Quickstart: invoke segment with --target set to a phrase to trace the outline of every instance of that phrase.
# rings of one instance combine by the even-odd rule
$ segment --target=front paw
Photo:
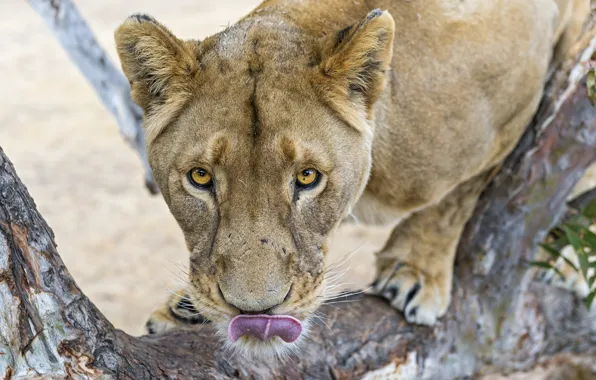
[[[184,291],[179,294],[172,294],[166,303],[152,313],[145,326],[148,334],[153,335],[162,333],[170,330],[190,327],[208,322],[194,307],[190,301],[188,296]]]
[[[372,284],[374,293],[387,299],[393,307],[403,312],[407,322],[425,325],[434,325],[438,319],[446,313],[450,300],[450,284],[451,276],[440,276],[430,277],[412,265],[397,260],[396,263],[383,271]],[[447,283],[436,280],[441,277],[450,279]]]

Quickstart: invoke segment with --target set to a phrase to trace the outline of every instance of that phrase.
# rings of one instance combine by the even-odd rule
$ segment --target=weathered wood
[[[0,322],[0,374],[7,378],[34,375],[56,377],[144,379],[275,378],[344,379],[385,374],[415,379],[447,379],[472,375],[476,373],[524,369],[557,352],[596,353],[596,315],[588,313],[582,302],[569,293],[534,281],[534,270],[528,263],[533,259],[535,246],[564,213],[565,199],[587,166],[596,159],[596,110],[586,98],[585,77],[577,82],[568,78],[581,78],[596,46],[596,29],[593,22],[578,46],[575,58],[566,63],[549,85],[540,111],[513,153],[483,195],[459,245],[452,304],[446,317],[434,328],[409,325],[384,300],[368,295],[335,305],[322,306],[325,323],[314,327],[299,356],[293,355],[282,363],[261,363],[253,360],[245,361],[223,350],[209,324],[194,332],[180,331],[156,337],[132,337],[114,328],[80,291],[57,254],[52,233],[0,148]]]
[[[152,194],[157,194],[159,190],[153,178],[146,154],[144,131],[142,127],[142,110],[131,100],[129,83],[119,68],[113,64],[102,47],[98,43],[91,29],[71,0],[26,0],[41,17],[52,31],[69,56],[90,83],[104,104],[117,121],[122,135],[140,157],[145,171],[145,185]]]

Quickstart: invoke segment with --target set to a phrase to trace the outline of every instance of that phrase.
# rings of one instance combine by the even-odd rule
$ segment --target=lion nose
[[[229,304],[238,309],[241,314],[267,314],[274,308],[280,305],[288,299],[290,298],[291,286],[289,286],[285,292],[281,289],[271,290],[267,296],[263,297],[255,297],[249,292],[239,297],[232,292],[226,292],[224,287],[218,284],[220,293],[224,300]]]

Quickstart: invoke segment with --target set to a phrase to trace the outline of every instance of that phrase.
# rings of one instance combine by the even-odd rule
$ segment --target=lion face
[[[351,84],[342,56],[358,42],[358,33],[343,32],[332,40],[306,37],[290,27],[278,30],[278,23],[241,23],[202,42],[179,40],[149,16],[132,16],[117,30],[116,39],[124,70],[131,83],[133,99],[144,109],[149,160],[164,198],[182,230],[190,253],[189,293],[196,309],[219,326],[233,344],[248,353],[276,354],[303,336],[310,315],[324,299],[326,245],[330,234],[350,211],[365,187],[371,166],[372,102],[367,86],[373,84],[379,73],[362,72],[354,77],[360,82]],[[385,45],[373,44],[380,51],[378,57],[368,51],[366,59],[376,59],[377,65],[366,64],[369,70],[383,69],[388,64],[392,34],[386,28],[379,32]],[[393,28],[391,17],[380,12],[366,22],[382,17]],[[367,22],[353,28],[367,31]]]
[[[196,309],[213,321],[227,324],[236,314],[278,314],[289,315],[303,321],[321,304],[325,254],[328,236],[346,214],[365,181],[370,161],[367,147],[360,135],[346,126],[320,104],[311,99],[297,99],[293,105],[285,98],[269,95],[257,96],[259,112],[258,126],[253,125],[250,87],[244,90],[231,84],[220,99],[210,96],[198,97],[150,148],[151,164],[172,213],[182,228],[190,253],[190,290]],[[198,185],[193,176],[198,168],[211,177],[206,187]],[[229,80],[221,78],[222,84],[246,83],[247,77]]]

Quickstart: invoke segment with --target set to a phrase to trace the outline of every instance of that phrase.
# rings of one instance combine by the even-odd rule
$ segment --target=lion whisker
[[[320,313],[314,312],[312,314],[313,317],[319,319],[331,332],[332,330],[322,317],[322,315]]]
[[[238,351],[238,350],[235,349],[234,350],[232,345],[226,345],[225,350],[226,351],[230,352],[231,350],[231,356],[226,359],[227,362],[230,362],[234,357]]]
[[[328,293],[330,290],[343,287],[350,285],[356,285],[356,283],[354,282],[344,282],[334,281],[336,282],[326,284],[324,289],[323,292],[324,293]]]
[[[343,286],[340,287],[338,284],[338,288],[328,289],[327,291],[323,292],[319,295],[318,294],[318,298],[323,298],[327,299],[333,297],[344,296],[347,292]],[[349,284],[344,284],[347,285]]]
[[[354,222],[354,223],[356,226],[360,226],[360,221],[356,215],[354,213],[350,213],[348,216],[352,218]]]
[[[361,244],[349,252],[339,259],[342,262],[337,263],[337,262],[330,264],[327,268],[327,270],[334,269],[339,267],[344,264],[352,258],[355,254],[364,244],[365,243],[361,243]]]
[[[170,293],[184,300],[192,301],[191,300],[189,296],[179,294],[175,291],[169,288],[166,288]]]
[[[177,266],[184,274],[188,275],[187,268],[188,267],[178,261],[170,260],[166,260],[169,262]]]
[[[334,284],[341,280],[351,268],[351,266],[350,266],[340,274],[339,272],[328,276],[324,279],[330,284]]]
[[[359,289],[356,290],[347,290],[336,292],[329,291],[325,291],[321,294],[326,295],[335,295],[339,296],[353,294],[351,293],[361,292],[365,290]],[[334,286],[334,288],[337,287],[350,285],[354,285],[355,283],[351,282],[353,283],[345,283]]]
[[[371,289],[372,289],[372,287],[368,287],[368,288],[361,290],[357,291],[347,292],[340,294],[334,295],[336,296],[327,297],[326,296],[325,301],[328,301],[337,299],[342,298],[349,297],[362,294],[366,292]]]
[[[340,266],[332,268],[327,268],[324,273],[324,278],[327,279],[332,279],[338,276],[340,276],[344,274],[349,271],[352,267],[351,261],[347,266],[348,267],[340,267]],[[346,264],[344,263],[343,262],[342,266]]]
[[[326,304],[328,303],[323,303],[324,305],[335,309],[340,311],[344,311],[344,310],[336,306],[335,307],[332,303]]]
[[[334,272],[325,276],[325,279],[328,281],[337,281],[338,278],[342,278],[351,268],[351,264],[349,267],[344,270],[340,272]]]
[[[202,331],[200,330],[210,321],[206,319],[205,319],[198,328],[198,331]]]
[[[341,301],[325,302],[324,301],[324,305],[330,305],[342,303],[348,303],[358,301],[356,300],[343,300]]]
[[[179,281],[186,285],[190,286],[192,284],[186,279],[184,279],[179,275],[169,268],[167,268],[170,273]],[[186,273],[185,274],[188,278],[188,273]]]

